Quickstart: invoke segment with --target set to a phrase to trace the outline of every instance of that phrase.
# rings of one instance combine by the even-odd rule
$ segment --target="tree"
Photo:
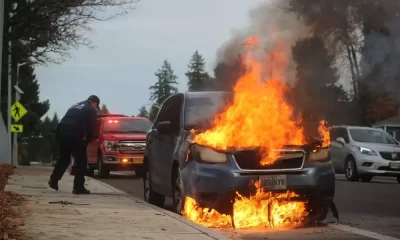
[[[296,84],[293,90],[295,100],[293,103],[297,109],[301,110],[303,117],[305,121],[318,121],[323,119],[330,121],[332,116],[339,114],[340,109],[336,108],[338,100],[346,100],[346,95],[344,90],[338,83],[339,76],[337,68],[334,67],[335,57],[329,54],[323,41],[317,37],[312,37],[297,41],[295,45],[292,48],[292,53],[293,59],[297,64]]]
[[[204,58],[200,55],[198,51],[196,50],[192,56],[192,57],[188,65],[188,71],[184,74],[187,76],[188,80],[188,91],[199,91],[204,90],[207,86],[210,79],[209,75],[208,74],[205,69],[205,63]]]
[[[144,117],[147,118],[149,117],[149,113],[145,106],[142,106],[139,110],[139,114],[136,116],[140,117]]]
[[[163,64],[160,69],[158,69],[155,75],[158,79],[156,83],[148,88],[151,90],[150,101],[154,101],[154,105],[151,108],[149,115],[149,119],[153,121],[158,111],[158,109],[167,98],[171,95],[177,92],[177,80],[176,82],[177,77],[171,67],[170,63],[166,60],[164,60]]]
[[[110,113],[105,104],[103,104],[100,110],[100,114],[110,114]]]

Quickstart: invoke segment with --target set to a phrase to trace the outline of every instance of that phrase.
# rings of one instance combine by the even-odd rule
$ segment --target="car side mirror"
[[[162,134],[170,134],[172,131],[172,125],[170,121],[162,121],[164,122],[159,122],[157,125],[157,131]]]
[[[344,138],[340,137],[336,139],[336,142],[341,143],[339,144],[345,145],[345,141]]]

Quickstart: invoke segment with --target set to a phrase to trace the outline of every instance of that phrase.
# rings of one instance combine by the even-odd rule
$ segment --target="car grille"
[[[134,153],[144,153],[146,145],[147,144],[143,141],[120,141],[119,143],[118,150],[119,148],[119,153],[125,154]]]
[[[243,151],[239,151],[233,154],[235,160],[239,167],[239,168],[249,170],[275,170],[292,169],[290,170],[297,169],[301,169],[305,158],[305,155],[303,151],[280,151],[281,157],[276,160],[273,164],[263,166],[259,164],[262,158],[258,150],[244,150]]]
[[[381,157],[387,160],[396,161],[400,161],[400,152],[380,152]]]

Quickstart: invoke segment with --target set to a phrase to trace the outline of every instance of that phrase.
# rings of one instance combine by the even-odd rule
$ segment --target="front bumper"
[[[335,175],[331,163],[321,163],[315,167],[305,168],[301,170],[293,172],[277,172],[273,173],[264,171],[249,171],[232,169],[224,165],[212,165],[193,162],[184,168],[181,172],[184,183],[184,190],[186,195],[195,199],[198,204],[203,207],[207,207],[215,209],[222,213],[230,213],[232,204],[226,204],[234,201],[237,192],[244,196],[249,196],[254,194],[256,190],[252,182],[258,181],[260,176],[286,175],[286,188],[278,190],[263,189],[266,191],[278,192],[285,192],[289,190],[299,194],[298,200],[304,201],[321,202],[328,202],[332,201],[335,193]]]
[[[103,164],[107,166],[107,168],[109,168],[113,170],[133,170],[137,168],[143,167],[143,160],[144,156],[142,155],[133,155],[135,156],[130,155],[126,156],[114,155],[103,155]]]
[[[358,154],[357,159],[357,169],[359,174],[362,175],[385,176],[391,176],[396,177],[400,176],[400,168],[397,169],[393,166],[396,165],[400,166],[400,161],[393,161],[384,159],[380,156],[370,156],[366,155]]]

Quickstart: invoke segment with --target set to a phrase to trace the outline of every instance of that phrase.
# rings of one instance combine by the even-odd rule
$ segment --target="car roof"
[[[368,129],[381,130],[383,129],[378,128],[374,128],[366,126],[360,126],[344,125],[334,125],[336,126],[332,126],[332,128],[341,128],[356,129]]]
[[[220,96],[225,95],[232,94],[232,92],[222,91],[205,91],[201,92],[186,92],[185,94],[186,98],[190,98],[188,99],[195,98],[200,98],[207,97]]]

